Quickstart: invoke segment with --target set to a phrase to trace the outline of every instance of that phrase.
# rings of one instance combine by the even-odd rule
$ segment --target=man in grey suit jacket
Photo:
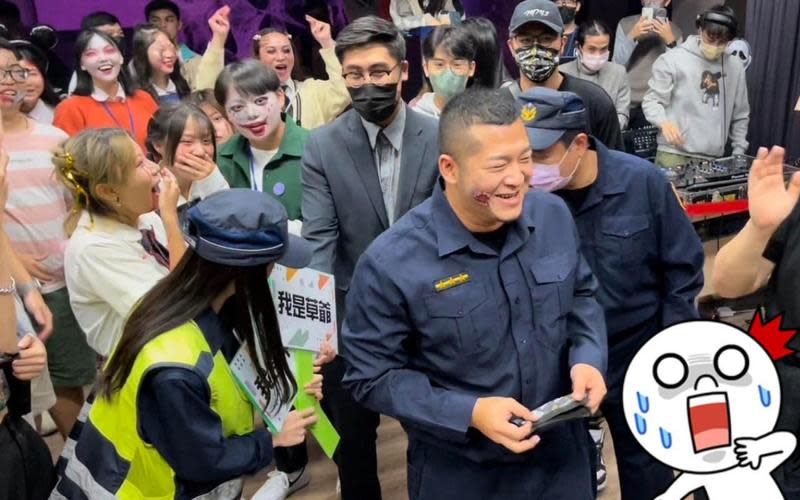
[[[303,222],[302,235],[315,246],[310,267],[335,274],[338,316],[340,326],[345,314],[345,300],[356,262],[373,240],[409,210],[430,196],[438,173],[437,165],[439,153],[437,121],[409,109],[400,98],[401,83],[409,77],[404,38],[392,23],[376,17],[362,17],[349,24],[337,38],[336,50],[354,106],[332,123],[313,131],[307,141],[303,157]],[[341,384],[348,347],[340,343],[340,356],[324,368],[325,409],[342,437],[336,457],[341,483],[342,499],[371,500],[380,498],[375,444],[379,415],[357,404]]]

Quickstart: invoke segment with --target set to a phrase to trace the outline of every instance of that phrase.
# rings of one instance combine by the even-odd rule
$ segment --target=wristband
[[[15,281],[13,277],[10,277],[10,285],[6,288],[0,288],[0,296],[7,295],[11,295],[15,293],[16,291],[16,285]]]

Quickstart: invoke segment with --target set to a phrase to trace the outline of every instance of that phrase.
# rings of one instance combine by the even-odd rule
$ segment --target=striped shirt
[[[9,196],[5,209],[4,227],[17,253],[42,258],[42,264],[55,276],[54,280],[43,284],[42,293],[48,293],[64,287],[63,255],[68,241],[64,228],[64,223],[72,205],[71,195],[55,176],[52,161],[52,150],[68,137],[66,133],[55,127],[28,119],[28,128],[23,132],[6,134],[5,144],[10,159],[8,169]]]

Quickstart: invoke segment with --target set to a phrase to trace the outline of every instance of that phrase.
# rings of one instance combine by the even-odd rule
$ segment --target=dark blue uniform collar
[[[589,209],[601,202],[604,197],[625,193],[626,189],[626,180],[615,174],[613,167],[614,160],[610,157],[612,153],[603,143],[592,136],[592,138],[598,159],[597,165],[598,171],[597,178],[590,188],[586,198],[583,204],[578,212]]]
[[[201,313],[194,320],[202,332],[211,349],[211,353],[215,354],[222,349],[226,359],[233,356],[239,344],[232,331],[213,310],[209,307]]]
[[[439,177],[434,187],[432,198],[432,212],[433,226],[436,233],[439,257],[443,257],[468,246],[473,252],[495,256],[496,252],[478,240],[474,236],[463,224],[454,212],[444,194],[443,179]],[[511,254],[524,245],[536,224],[523,205],[523,210],[520,218],[511,223],[505,244],[501,253],[501,257]]]

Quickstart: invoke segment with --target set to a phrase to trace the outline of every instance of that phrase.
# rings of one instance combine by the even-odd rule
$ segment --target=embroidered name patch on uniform
[[[436,292],[440,292],[468,282],[470,278],[469,274],[465,273],[462,273],[457,275],[442,279],[434,283],[434,287]]]

